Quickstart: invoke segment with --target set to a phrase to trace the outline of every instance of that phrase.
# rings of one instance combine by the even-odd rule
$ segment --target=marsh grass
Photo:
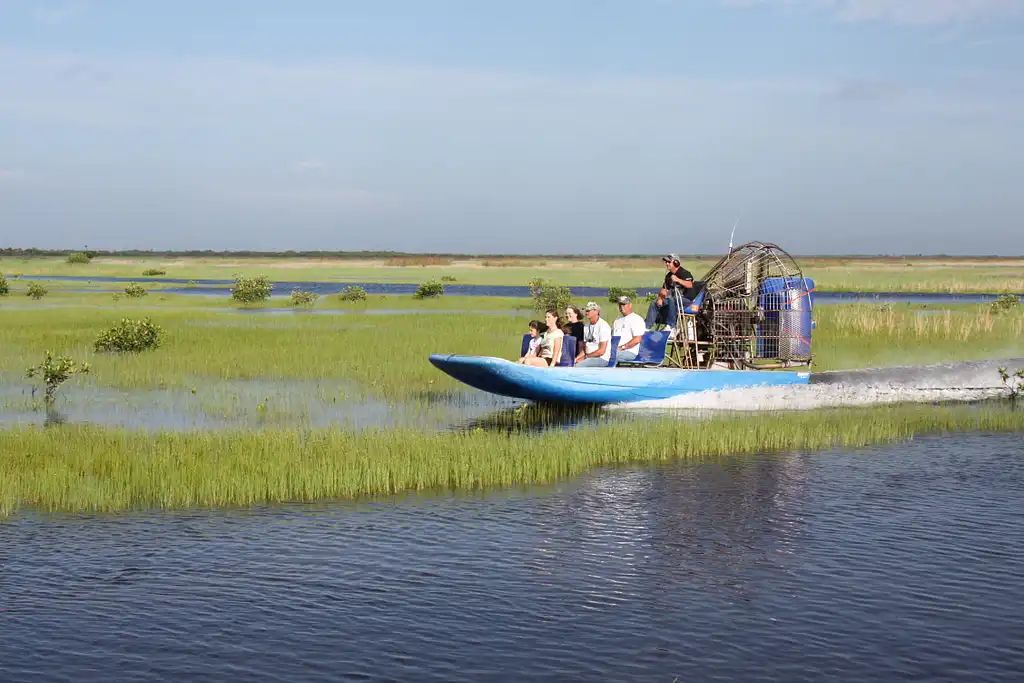
[[[408,257],[394,257],[387,260],[386,265],[390,267],[415,267],[438,266],[448,266],[454,263],[453,258],[444,257],[422,256],[412,256]]]
[[[777,451],[853,448],[905,440],[917,434],[965,430],[994,432],[1024,430],[1024,412],[999,408],[913,406],[900,408],[832,410],[801,414],[719,417],[698,424],[661,419],[640,426],[616,424],[596,427],[584,433],[504,434],[482,431],[430,434],[405,429],[357,434],[336,429],[169,433],[158,434],[70,425],[53,428],[17,428],[0,431],[0,513],[9,514],[24,508],[48,511],[119,511],[144,508],[230,507],[302,501],[338,500],[421,491],[483,490],[548,483],[583,473],[595,467],[692,460]]]
[[[71,353],[93,363],[94,380],[99,384],[122,388],[183,387],[187,377],[200,377],[212,382],[235,379],[341,379],[355,381],[368,394],[397,397],[420,391],[454,389],[456,383],[429,364],[426,356],[435,351],[472,354],[515,353],[518,348],[518,321],[512,316],[439,315],[351,316],[299,316],[269,321],[264,314],[169,310],[153,316],[152,321],[167,331],[167,341],[159,353],[112,357],[96,354],[91,342],[106,329],[118,323],[125,310],[25,309],[0,311],[0,346],[6,350],[0,357],[0,370],[20,370],[45,347]],[[464,332],[472,325],[472,335]]]
[[[884,307],[871,304],[818,306],[814,313],[817,325],[813,338],[815,369],[824,370],[963,360],[978,360],[1001,355],[1015,355],[1024,349],[1024,314],[1017,312],[1006,314],[993,314],[990,307],[981,305],[934,312],[924,315],[922,309],[906,305]]]
[[[399,257],[388,259],[264,257],[260,258],[180,257],[169,264],[165,258],[140,258],[122,259],[99,256],[93,259],[87,272],[96,275],[131,276],[145,268],[164,269],[171,265],[180,277],[224,279],[227,273],[255,274],[270,272],[277,281],[422,282],[425,278],[456,277],[461,284],[521,285],[538,276],[571,286],[622,287],[657,287],[665,273],[656,254],[648,258],[630,257],[456,257]],[[957,259],[851,258],[796,257],[806,274],[815,280],[818,290],[843,291],[893,291],[969,293],[973,292],[1024,293],[1024,258],[992,259],[969,258]],[[0,272],[46,275],[81,274],[81,270],[57,257],[30,258],[0,257]],[[683,254],[685,266],[700,278],[718,259]]]
[[[74,308],[34,309],[0,309],[0,370],[19,374],[47,348],[91,363],[96,384],[120,388],[190,387],[192,382],[219,382],[236,379],[351,381],[367,395],[389,398],[457,391],[465,388],[428,363],[429,353],[456,353],[516,358],[522,329],[533,314],[530,300],[459,297],[416,300],[406,296],[351,304],[356,312],[361,307],[395,306],[395,314],[374,315],[354,313],[336,316],[276,315],[271,318],[265,313],[156,307],[145,315],[167,332],[167,341],[158,353],[112,357],[95,354],[92,344],[98,335],[131,312],[131,301],[103,309]],[[814,335],[815,370],[823,370],[990,358],[1000,355],[1017,355],[1024,347],[1024,311],[993,315],[987,306],[973,306],[933,315],[919,315],[920,310],[907,306],[884,309],[868,304],[817,307],[814,314],[818,325]],[[451,311],[451,307],[508,310],[508,316],[459,312],[418,315],[415,310]]]

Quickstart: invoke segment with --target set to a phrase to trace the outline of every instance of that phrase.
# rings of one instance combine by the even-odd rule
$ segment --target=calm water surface
[[[69,518],[24,515],[0,524],[0,681],[115,681],[128,680],[269,681],[401,680],[406,681],[693,681],[738,680],[751,681],[1020,681],[1024,666],[1024,437],[1018,434],[950,436],[867,450],[755,457],[657,468],[600,471],[560,486],[516,492],[262,510]]]
[[[816,304],[851,303],[980,304],[996,300],[1000,294],[905,292],[832,292],[821,290],[814,293],[813,300]],[[184,287],[169,287],[159,290],[164,293],[203,295],[227,295],[235,280],[170,278],[166,277],[140,278],[109,276],[91,276],[23,275],[20,279],[31,280],[78,281],[104,283],[118,283],[136,281],[147,283],[189,285]],[[273,296],[286,297],[295,288],[324,295],[336,294],[350,286],[360,286],[369,294],[414,294],[420,285],[415,283],[344,282],[289,281],[285,282],[271,282]],[[516,297],[530,297],[529,286],[445,283],[445,295],[454,295]],[[608,287],[572,286],[572,291],[576,297],[607,297]],[[635,288],[641,297],[660,289],[656,286]]]

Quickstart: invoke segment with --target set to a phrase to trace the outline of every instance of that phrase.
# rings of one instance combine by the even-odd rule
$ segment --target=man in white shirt
[[[617,357],[619,361],[631,361],[636,359],[646,328],[646,324],[643,318],[633,311],[631,301],[628,296],[620,296],[617,301],[621,315],[614,320],[612,327],[612,336],[619,336],[619,343]]]
[[[576,366],[606,367],[610,359],[611,351],[610,341],[612,336],[611,329],[607,322],[600,318],[600,306],[594,302],[589,302],[585,308],[585,315],[588,321],[584,326],[584,349],[577,355]]]

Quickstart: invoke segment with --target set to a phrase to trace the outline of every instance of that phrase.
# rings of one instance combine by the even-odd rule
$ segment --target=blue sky
[[[721,252],[741,211],[737,240],[772,240],[794,253],[913,253],[1024,254],[1024,0],[375,0],[69,1],[0,0],[0,246],[127,248],[366,249],[516,253]]]

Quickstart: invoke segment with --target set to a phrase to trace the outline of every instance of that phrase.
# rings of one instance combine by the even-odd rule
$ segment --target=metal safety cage
[[[696,323],[698,333],[690,355],[700,351],[698,366],[708,367],[714,365],[747,369],[767,369],[810,365],[812,361],[811,342],[814,282],[804,276],[794,259],[777,245],[755,241],[734,248],[708,271],[703,280],[706,292],[701,310],[688,322],[682,314],[679,328]]]

